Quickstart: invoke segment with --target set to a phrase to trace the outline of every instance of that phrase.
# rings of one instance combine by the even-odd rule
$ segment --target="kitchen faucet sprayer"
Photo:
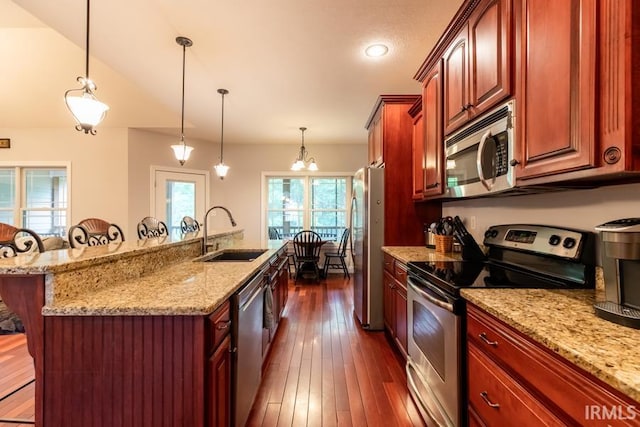
[[[226,208],[222,206],[213,206],[206,211],[204,218],[203,231],[204,235],[203,238],[202,255],[205,255],[207,252],[207,248],[212,245],[207,245],[208,234],[207,229],[208,217],[209,213],[216,209],[220,209],[224,210],[227,214],[229,218],[230,222],[233,227],[236,227],[237,224],[232,215],[230,211]]]

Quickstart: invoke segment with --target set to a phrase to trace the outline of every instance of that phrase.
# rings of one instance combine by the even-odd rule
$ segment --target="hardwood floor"
[[[263,380],[249,418],[248,426],[419,426],[423,424],[415,406],[407,392],[404,362],[392,349],[383,332],[365,332],[359,325],[353,314],[352,283],[338,275],[330,275],[330,278],[320,284],[290,284],[289,300],[269,358],[263,374]]]
[[[329,279],[319,284],[290,283],[288,303],[263,373],[263,380],[249,418],[247,426],[386,426],[423,426],[416,408],[407,391],[404,363],[391,347],[383,332],[366,332],[360,328],[353,314],[352,284],[340,275],[330,275]],[[0,397],[33,378],[33,363],[27,351],[25,335],[0,335]],[[0,418],[34,419],[34,388],[32,384],[0,403]],[[28,427],[24,424],[0,423],[0,427]]]

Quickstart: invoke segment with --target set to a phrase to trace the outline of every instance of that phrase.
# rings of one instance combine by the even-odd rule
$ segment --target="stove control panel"
[[[587,232],[542,225],[512,224],[508,225],[498,225],[489,227],[485,233],[483,242],[485,246],[511,249],[537,253],[543,255],[555,256],[563,258],[579,259],[583,245],[587,237]]]

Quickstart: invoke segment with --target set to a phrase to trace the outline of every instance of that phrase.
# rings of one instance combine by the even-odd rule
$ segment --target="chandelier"
[[[103,120],[109,107],[97,99],[94,92],[97,88],[95,84],[89,77],[89,56],[90,48],[89,44],[90,14],[90,0],[87,0],[86,17],[86,49],[85,76],[76,78],[82,87],[78,89],[71,89],[66,91],[64,96],[67,107],[76,121],[76,130],[95,135],[96,133],[95,127]],[[76,92],[80,92],[77,94],[72,94]]]
[[[176,43],[183,47],[182,76],[182,102],[181,125],[181,136],[179,144],[171,145],[173,151],[176,158],[179,162],[181,166],[189,159],[193,147],[186,145],[184,139],[184,103],[185,81],[185,59],[186,47],[192,46],[193,42],[189,38],[183,37],[176,37]]]
[[[318,167],[315,161],[314,157],[307,158],[308,152],[304,145],[304,132],[308,129],[305,127],[300,127],[302,134],[302,141],[301,145],[300,150],[296,159],[292,165],[290,170],[297,171],[302,170],[306,168],[310,171],[317,171]]]

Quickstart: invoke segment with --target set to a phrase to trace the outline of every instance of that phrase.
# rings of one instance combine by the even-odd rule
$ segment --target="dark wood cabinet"
[[[450,43],[443,56],[444,70],[444,122],[445,134],[448,134],[465,124],[469,120],[481,114],[512,94],[512,55],[512,13],[511,0],[482,0],[471,10],[468,21],[464,22],[457,34]]]
[[[517,5],[519,50],[518,77],[520,81],[517,102],[516,124],[520,143],[520,163],[517,173],[518,180],[595,167],[595,115],[596,39],[596,0],[543,1],[537,0],[519,0]]]
[[[547,349],[475,305],[467,303],[467,354],[469,418],[479,425],[493,426],[514,425],[600,425],[602,420],[586,420],[586,409],[592,407],[626,410],[631,407],[637,407],[638,403],[620,393],[587,372]],[[636,420],[626,416],[607,420],[607,425],[616,426],[638,425]]]
[[[465,24],[448,48],[443,57],[444,71],[444,120],[445,134],[448,134],[462,125],[467,122],[470,116],[469,87],[469,74],[468,59],[469,55],[468,51],[469,47],[468,38],[468,25]]]
[[[413,131],[412,138],[412,151],[413,173],[412,198],[415,200],[420,200],[424,198],[425,178],[425,149],[424,126],[422,103],[422,98],[419,98],[410,109],[409,113],[412,118]]]
[[[424,182],[423,197],[437,196],[442,194],[445,188],[444,181],[444,175],[443,160],[444,152],[442,116],[442,62],[438,61],[427,74],[423,82],[423,111],[424,133]]]
[[[441,217],[441,203],[414,203],[412,186],[413,176],[413,156],[412,147],[414,131],[413,119],[408,112],[420,98],[420,95],[382,95],[378,99],[367,122],[367,128],[370,136],[379,132],[382,137],[382,145],[384,164],[384,216],[385,220],[384,245],[392,246],[413,245],[420,245],[424,243],[423,231],[424,223],[429,223]]]
[[[231,378],[231,338],[228,334],[209,359],[207,368],[208,372],[207,378],[208,388],[208,393],[207,418],[209,427],[229,427],[231,419],[231,394],[230,390]]]
[[[383,311],[385,327],[390,337],[394,342],[402,355],[406,360],[407,354],[407,307],[406,266],[388,254],[384,254],[383,279]]]
[[[373,119],[368,128],[368,164],[372,166],[379,166],[384,162],[383,155],[383,118],[384,112],[380,110],[380,114]]]
[[[469,19],[468,29],[469,33],[469,101],[468,110],[472,118],[493,107],[513,93],[512,86],[513,41],[512,32],[512,0],[483,0],[474,9]]]

